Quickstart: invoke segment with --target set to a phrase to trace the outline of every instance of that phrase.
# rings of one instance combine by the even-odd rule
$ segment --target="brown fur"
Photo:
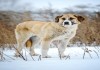
[[[31,48],[32,46],[32,40],[30,39],[28,39],[25,44],[25,45],[27,48]]]

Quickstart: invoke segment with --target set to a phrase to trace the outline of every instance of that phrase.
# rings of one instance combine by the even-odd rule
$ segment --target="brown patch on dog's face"
[[[59,18],[60,18],[64,15],[59,15],[61,16],[57,16],[55,19],[55,22],[59,23],[57,22],[59,22]]]
[[[59,23],[60,25],[65,26],[71,25],[80,24],[80,21],[81,23],[84,19],[84,17],[73,14],[63,14],[65,15],[58,16],[55,18],[55,22]]]

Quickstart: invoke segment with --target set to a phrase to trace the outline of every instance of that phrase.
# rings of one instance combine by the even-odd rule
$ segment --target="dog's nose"
[[[69,25],[69,22],[64,22],[64,25]]]

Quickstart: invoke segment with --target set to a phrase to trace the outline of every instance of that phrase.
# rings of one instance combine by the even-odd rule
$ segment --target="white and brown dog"
[[[34,45],[38,43],[39,42],[41,42],[42,53],[42,57],[50,57],[47,54],[49,47],[50,43],[55,40],[60,40],[65,41],[65,43],[66,45],[58,47],[58,48],[60,52],[62,58],[64,56],[64,52],[67,45],[71,39],[75,36],[76,32],[77,28],[78,30],[78,26],[84,19],[83,17],[78,15],[72,14],[65,14],[63,15],[58,16],[55,18],[55,22],[49,22],[33,21],[29,21],[21,23],[16,26],[15,33],[18,46],[17,48],[20,53],[25,44],[27,45],[25,46],[31,45],[29,46],[33,45],[32,46],[30,51],[31,55],[35,55],[34,49]],[[19,54],[16,50],[16,54],[14,55],[19,56]]]

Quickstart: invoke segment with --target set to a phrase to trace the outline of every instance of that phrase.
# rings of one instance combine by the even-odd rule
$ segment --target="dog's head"
[[[58,16],[55,18],[55,22],[60,24],[61,25],[65,27],[67,26],[79,24],[83,21],[84,21],[85,18],[79,15],[71,14],[66,14]]]

